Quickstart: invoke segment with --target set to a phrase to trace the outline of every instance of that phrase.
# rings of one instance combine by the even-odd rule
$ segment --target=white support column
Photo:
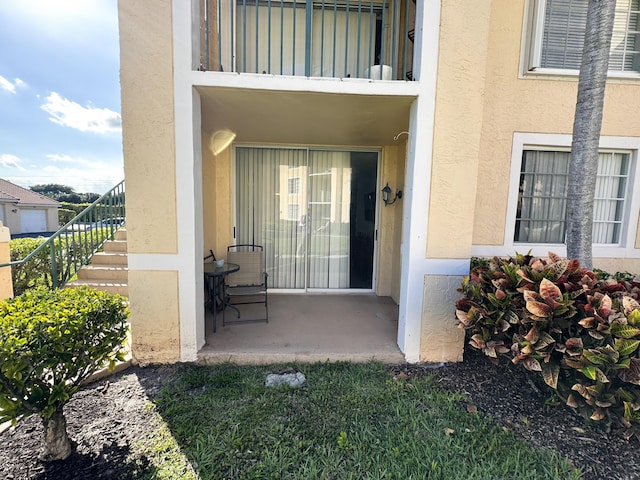
[[[420,342],[423,304],[424,278],[428,271],[426,256],[426,243],[428,224],[431,167],[432,161],[438,51],[439,43],[440,0],[427,0],[416,3],[416,45],[421,46],[418,56],[414,57],[414,71],[419,73],[419,96],[412,106],[410,123],[404,197],[403,226],[401,254],[402,258],[398,337],[396,341],[408,362],[418,362],[420,358]]]
[[[190,75],[193,63],[194,41],[192,9],[197,7],[197,2],[191,2],[192,8],[186,8],[183,1],[173,0],[173,15],[174,100],[175,106],[176,191],[179,269],[180,355],[182,361],[195,361],[197,352],[204,343],[204,291],[202,258],[203,246],[201,160],[200,139],[201,135],[200,126],[201,116],[199,95],[193,87]]]

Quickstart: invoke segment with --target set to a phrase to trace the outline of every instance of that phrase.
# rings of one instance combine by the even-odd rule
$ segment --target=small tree
[[[0,302],[0,422],[11,421],[15,425],[18,420],[37,413],[42,419],[45,431],[45,451],[42,459],[48,461],[65,459],[73,452],[73,446],[67,434],[63,407],[86,379],[103,367],[114,368],[116,361],[124,361],[128,310],[122,297],[88,289],[74,289],[50,290],[39,288],[25,292],[22,296]]]

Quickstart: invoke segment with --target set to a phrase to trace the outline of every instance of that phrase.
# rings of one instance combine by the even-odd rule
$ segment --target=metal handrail
[[[14,269],[24,265],[36,258],[39,253],[48,248],[50,257],[51,288],[61,288],[73,277],[80,268],[88,263],[92,256],[103,246],[105,242],[114,238],[116,230],[124,226],[126,217],[125,202],[125,185],[123,180],[73,218],[23,259],[1,264],[0,268],[10,266]]]

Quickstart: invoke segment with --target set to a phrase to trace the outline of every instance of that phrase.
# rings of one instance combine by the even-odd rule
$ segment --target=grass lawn
[[[154,478],[215,479],[474,479],[579,479],[581,474],[552,452],[536,451],[509,432],[467,411],[462,396],[441,393],[430,379],[395,380],[382,364],[325,363],[299,366],[307,379],[307,387],[296,389],[285,386],[270,389],[264,386],[266,374],[278,371],[278,367],[251,367],[230,365],[185,367],[178,377],[169,379],[161,394],[151,406],[162,418],[167,428],[153,433],[142,448],[155,468]]]

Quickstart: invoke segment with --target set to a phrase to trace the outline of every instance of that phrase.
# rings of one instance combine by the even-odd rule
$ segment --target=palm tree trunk
[[[45,451],[40,460],[47,461],[64,460],[70,456],[73,451],[73,445],[68,436],[66,428],[66,420],[63,413],[62,408],[59,408],[49,420],[43,420],[45,431]]]
[[[592,269],[592,241],[594,198],[598,157],[598,148],[602,122],[604,99],[616,0],[589,0],[584,46],[579,79],[577,101],[573,129],[572,151],[570,164],[566,215],[567,231],[566,235],[567,257],[579,260],[584,267]]]

